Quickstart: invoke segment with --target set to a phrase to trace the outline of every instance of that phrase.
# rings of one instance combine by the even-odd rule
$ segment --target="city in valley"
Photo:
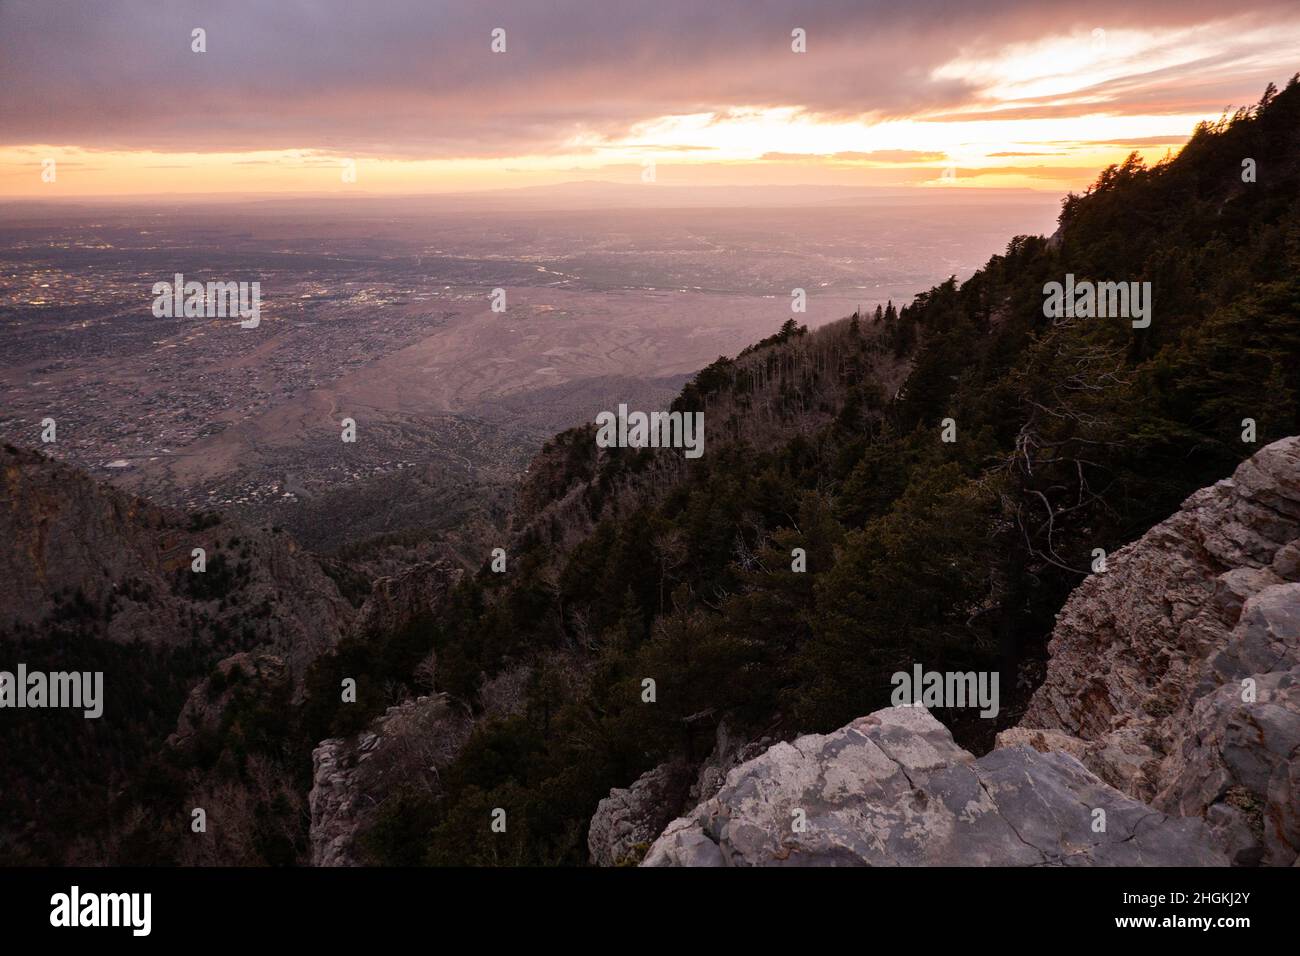
[[[402,529],[436,535],[448,526],[490,527],[500,512],[493,506],[548,436],[622,403],[662,409],[695,370],[774,331],[789,317],[812,327],[890,301],[901,303],[946,275],[967,273],[1014,234],[1048,229],[1058,201],[1032,191],[806,190],[736,196],[731,191],[652,192],[658,187],[587,184],[553,190],[409,200],[346,199],[147,203],[13,202],[0,207],[0,331],[7,345],[0,375],[0,437],[77,464],[128,490],[190,510],[218,510],[287,528],[310,547],[327,550]],[[258,284],[260,322],[181,308],[157,316],[155,288],[180,276],[197,284]],[[355,442],[341,441],[344,418],[355,422]],[[54,421],[54,441],[40,442],[46,420]]]

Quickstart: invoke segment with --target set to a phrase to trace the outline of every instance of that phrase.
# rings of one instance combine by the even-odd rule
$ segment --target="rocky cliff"
[[[458,753],[474,727],[470,716],[443,693],[412,698],[388,709],[359,734],[322,740],[312,753],[313,775],[309,797],[311,863],[318,866],[350,866],[365,863],[364,838],[389,801],[399,799],[402,793],[418,793],[422,798],[435,799],[442,793],[439,773]],[[355,634],[362,639],[378,632],[396,632],[437,615],[450,591],[462,579],[463,571],[445,561],[421,562],[393,576],[378,578],[357,615]],[[437,657],[430,652],[415,676],[426,685],[432,685]]]
[[[366,862],[362,840],[389,800],[396,799],[405,787],[433,798],[441,793],[439,773],[461,749],[473,727],[472,721],[443,694],[415,698],[390,708],[357,737],[324,740],[313,752],[313,785],[309,795],[311,862],[317,866],[353,866]]]
[[[7,634],[37,638],[47,635],[53,622],[108,640],[173,646],[197,639],[229,651],[268,647],[285,658],[296,677],[351,626],[352,610],[316,562],[284,534],[225,522],[214,515],[190,516],[155,506],[102,484],[77,469],[7,444],[0,449],[4,494],[0,507],[0,538],[12,544],[0,551],[0,580],[6,581],[0,604],[0,641]],[[191,570],[193,549],[203,548],[207,568],[201,573]]]
[[[725,719],[716,726],[714,749],[696,770],[682,761],[663,764],[644,774],[628,788],[612,788],[608,796],[600,801],[588,829],[589,862],[597,866],[624,866],[637,864],[662,830],[683,808],[713,797],[724,786],[729,770],[763,754],[774,741],[768,737],[747,741],[733,735]]]
[[[212,514],[185,515],[133,497],[34,451],[0,447],[0,537],[10,545],[0,550],[0,650],[6,658],[48,668],[96,666],[106,672],[104,717],[76,735],[73,750],[59,749],[67,728],[29,715],[11,715],[7,733],[13,746],[0,753],[6,799],[0,801],[0,846],[18,846],[31,862],[116,863],[135,858],[194,864],[252,865],[293,862],[302,841],[306,804],[287,750],[308,667],[352,629],[354,612],[315,559],[275,529],[251,528]],[[176,806],[204,809],[213,825],[200,835],[175,813]],[[42,825],[69,819],[86,821],[71,833]],[[203,549],[203,570],[194,569],[194,549]],[[59,762],[31,757],[43,753],[66,754]]]
[[[417,563],[394,575],[381,577],[374,582],[370,592],[357,614],[354,631],[361,636],[378,632],[394,632],[436,612],[448,593],[463,577],[463,570],[444,560]]]
[[[802,736],[732,770],[720,792],[668,826],[646,855],[644,866],[1183,865],[1226,864],[1202,821],[1163,815],[1107,786],[1070,756],[1019,747],[997,750],[978,760],[954,743],[946,728],[921,707],[880,710],[830,734]]]
[[[1003,742],[1019,742],[1036,728],[1055,732],[1044,745],[1073,751],[1103,780],[1162,811],[1211,821],[1238,863],[1294,864],[1300,847],[1300,438],[1288,438],[1261,449],[1229,478],[1190,496],[1177,513],[1110,557],[1106,573],[1091,576],[1072,595],[1059,615],[1050,645],[1049,671],[1016,731],[1002,734]]]
[[[1058,616],[1047,674],[1018,727],[1000,734],[996,750],[978,759],[955,745],[946,729],[921,708],[892,708],[874,713],[830,734],[798,737],[730,770],[721,790],[669,825],[649,848],[642,865],[1227,865],[1295,865],[1300,838],[1300,437],[1266,446],[1227,479],[1190,496],[1178,512],[1109,558],[1107,571],[1095,574],[1076,589]],[[610,839],[609,812],[635,822],[651,815],[633,799],[652,788],[635,786],[603,802],[592,827],[592,859],[602,862],[623,845]]]

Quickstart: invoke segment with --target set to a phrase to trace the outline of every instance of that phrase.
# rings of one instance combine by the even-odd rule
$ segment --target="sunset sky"
[[[0,0],[0,196],[35,198],[226,193],[408,194],[518,187],[582,180],[641,182],[652,162],[655,183],[678,185],[834,184],[866,186],[1079,188],[1134,149],[1153,161],[1183,143],[1195,123],[1256,100],[1269,80],[1281,84],[1300,67],[1300,1],[1058,0],[1033,4],[996,0],[825,1],[665,0],[438,3],[427,0],[252,2]],[[206,53],[191,52],[192,29],[206,30]],[[791,51],[793,30],[806,30],[806,53]],[[492,30],[505,30],[506,52],[492,52]],[[45,160],[56,163],[53,183],[41,179]],[[357,180],[343,181],[350,160]]]

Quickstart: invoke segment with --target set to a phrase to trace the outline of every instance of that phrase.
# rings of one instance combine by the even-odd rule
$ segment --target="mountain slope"
[[[31,671],[102,671],[103,715],[95,720],[67,710],[5,710],[5,745],[0,751],[0,859],[10,863],[158,861],[155,847],[131,849],[117,831],[156,837],[162,831],[187,832],[189,815],[178,810],[188,791],[203,790],[208,769],[198,762],[163,786],[158,759],[192,690],[222,657],[256,648],[274,654],[285,679],[275,706],[285,709],[301,692],[308,665],[349,630],[354,612],[315,561],[279,532],[246,528],[211,515],[186,516],[154,506],[99,483],[77,469],[6,444],[0,451],[4,493],[0,506],[0,578],[6,582],[0,600],[0,670],[13,671],[20,662]],[[193,547],[206,549],[206,571],[191,571]],[[148,812],[128,794],[133,787],[150,794]],[[223,729],[227,740],[236,737],[229,723]]]
[[[1294,865],[1300,844],[1300,559],[1300,438],[1291,437],[1263,448],[1226,479],[1191,495],[1179,511],[1115,554],[1104,572],[1094,573],[1070,595],[1054,629],[1048,673],[1019,726],[999,734],[997,749],[979,759],[955,746],[948,731],[923,709],[891,706],[825,736],[803,736],[732,768],[723,787],[665,828],[641,836],[646,865],[704,866],[859,865]],[[593,820],[594,855],[619,850],[624,861],[638,857]],[[610,797],[636,806],[641,782]],[[790,824],[801,813],[802,830]]]
[[[5,493],[0,511],[0,536],[13,545],[0,552],[0,575],[7,583],[0,609],[0,640],[22,637],[34,640],[56,636],[60,629],[114,642],[174,646],[197,640],[222,651],[267,645],[286,654],[302,673],[309,660],[334,644],[349,625],[353,612],[315,561],[282,534],[224,522],[215,515],[189,516],[163,509],[98,483],[78,469],[6,444],[0,451]],[[191,570],[193,548],[205,550],[206,570],[200,574]]]
[[[142,774],[112,814],[134,813],[108,858],[144,862],[200,860],[149,834],[185,832],[174,811],[198,791],[222,798],[255,823],[214,858],[287,863],[309,854],[301,813],[316,765],[318,859],[470,864],[587,862],[588,824],[602,797],[668,763],[711,783],[754,742],[828,732],[889,704],[896,670],[993,671],[1004,689],[996,721],[962,708],[932,711],[963,748],[989,750],[996,732],[1016,724],[1044,674],[1053,619],[1097,557],[1143,535],[1196,489],[1225,477],[1262,444],[1300,430],[1300,83],[1252,107],[1199,130],[1179,156],[1149,169],[1135,159],[1104,171],[1086,195],[1067,197],[1055,237],[1018,237],[967,281],[947,280],[912,301],[809,332],[790,322],[771,338],[699,372],[672,408],[706,415],[705,456],[688,462],[679,450],[597,449],[591,426],[560,434],[538,458],[522,490],[504,572],[488,564],[456,583],[439,568],[380,587],[367,634],[351,633],[311,662],[291,701],[278,658],[251,655],[212,674],[209,645],[169,645],[171,621],[206,623],[225,654],[267,645],[306,664],[320,644],[308,629],[317,596],[293,596],[275,624],[241,619],[252,595],[268,596],[287,550],[258,536],[249,554],[252,591],[190,595],[152,551],[174,548],[172,519],[148,517],[140,531],[129,502],[86,517],[94,558],[77,571],[79,521],[46,520],[40,508],[10,517],[16,539],[55,557],[36,570],[12,568],[24,592],[45,600],[89,635],[70,660],[122,651],[133,629],[111,632],[120,592],[154,641],[115,658],[120,684],[187,710],[175,749]],[[1044,285],[1071,275],[1085,281],[1152,282],[1155,309],[1150,327],[1135,329],[1127,317],[1055,320],[1044,315]],[[405,772],[424,727],[454,727],[425,775]],[[23,779],[39,779],[43,762],[67,756],[63,743],[39,740],[23,748]],[[102,540],[136,554],[150,588],[139,590]],[[38,646],[31,622],[15,612],[12,638],[26,654]],[[136,762],[143,737],[133,732],[106,749]],[[29,803],[7,818],[65,825]],[[196,521],[180,538],[208,530],[227,552],[244,546]],[[371,801],[362,815],[342,814],[354,786]],[[92,772],[89,788],[116,789],[122,773]],[[87,587],[84,599],[54,601],[55,587]],[[1258,161],[1258,182],[1242,182],[1242,158]],[[341,701],[340,681],[356,681],[357,702]],[[507,810],[507,832],[490,829],[494,810]],[[24,838],[42,859],[59,849]],[[94,577],[122,580],[106,592]]]
[[[1055,238],[1019,237],[968,280],[943,282],[904,307],[806,334],[792,326],[751,352],[704,369],[673,406],[706,414],[706,454],[691,463],[672,450],[594,449],[591,428],[561,435],[534,467],[506,574],[485,569],[455,590],[425,639],[438,655],[437,687],[477,715],[485,679],[527,673],[527,704],[514,717],[483,718],[413,827],[381,819],[377,825],[424,840],[427,862],[584,862],[586,821],[608,791],[667,761],[703,761],[722,719],[742,737],[829,731],[889,703],[891,673],[912,668],[999,672],[1004,695],[998,720],[982,720],[965,710],[935,711],[962,745],[991,748],[995,731],[1015,723],[1041,676],[1054,616],[1096,557],[1140,536],[1194,490],[1225,476],[1262,444],[1300,429],[1300,88],[1296,81],[1235,116],[1201,128],[1178,157],[1148,169],[1135,159],[1105,171],[1085,195],[1068,197]],[[1044,316],[1044,284],[1069,276],[1088,281],[1151,282],[1155,313],[1149,328],[1135,329],[1127,317],[1054,320]],[[510,832],[495,835],[483,824],[493,807],[510,807]],[[907,373],[900,388],[874,377],[886,365]],[[1244,157],[1258,161],[1258,181],[1242,182]],[[807,571],[793,570],[796,547],[806,553]],[[1255,422],[1253,441],[1242,441],[1246,418]]]

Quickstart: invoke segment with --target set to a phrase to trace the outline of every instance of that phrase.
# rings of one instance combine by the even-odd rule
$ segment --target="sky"
[[[1033,4],[1007,0],[515,0],[275,0],[94,0],[0,0],[0,198],[232,194],[400,195],[500,189],[590,180],[681,186],[827,185],[876,187],[1082,189],[1105,167],[1135,150],[1154,162],[1185,142],[1196,123],[1258,100],[1267,82],[1283,83],[1300,68],[1300,3],[1295,0],[1045,0]]]

